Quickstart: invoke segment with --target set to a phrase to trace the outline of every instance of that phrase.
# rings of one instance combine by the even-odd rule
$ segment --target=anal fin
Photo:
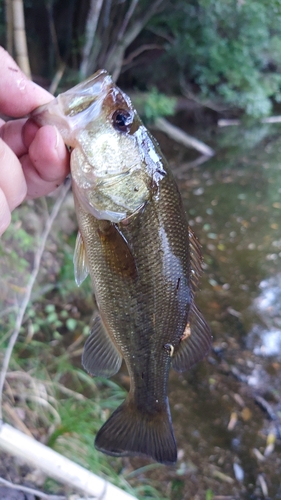
[[[172,366],[176,371],[181,372],[189,369],[193,365],[202,359],[208,352],[210,350],[212,337],[211,334],[210,329],[203,316],[194,303],[193,302],[189,316],[189,324],[186,329],[187,333],[180,342],[179,346],[175,348],[175,354],[172,362]]]
[[[82,364],[87,372],[94,376],[111,377],[119,371],[122,361],[122,357],[110,337],[99,315],[97,315],[94,319],[90,334],[85,344],[82,356]]]

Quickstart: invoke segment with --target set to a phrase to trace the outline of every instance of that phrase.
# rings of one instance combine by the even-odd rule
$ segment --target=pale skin
[[[0,114],[14,119],[0,119],[0,234],[1,236],[10,224],[12,211],[25,200],[47,195],[62,183],[69,172],[69,154],[61,137],[56,127],[48,125],[40,128],[27,118],[28,114],[37,107],[48,102],[53,99],[52,95],[42,88],[26,78],[14,61],[4,49],[0,46]]]

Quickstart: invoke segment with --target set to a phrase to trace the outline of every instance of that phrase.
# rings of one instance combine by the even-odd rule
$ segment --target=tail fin
[[[98,450],[113,456],[142,455],[150,457],[159,462],[168,465],[174,464],[177,459],[177,449],[172,426],[168,401],[166,408],[155,413],[142,413],[128,395],[128,397],[115,411],[99,431],[96,437],[95,445]]]

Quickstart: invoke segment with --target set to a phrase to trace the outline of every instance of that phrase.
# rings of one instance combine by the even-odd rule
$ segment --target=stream
[[[201,242],[204,261],[204,270],[195,300],[211,327],[213,338],[213,347],[207,357],[186,373],[179,374],[171,370],[169,385],[169,398],[178,450],[178,461],[176,465],[167,467],[143,458],[107,458],[127,481],[137,488],[141,485],[155,486],[161,499],[178,500],[281,500],[281,208],[281,125],[242,126],[194,128],[188,132],[212,147],[217,154],[206,162],[194,167],[198,155],[178,145],[160,133],[155,134],[170,163],[178,182],[190,225]],[[33,322],[37,321],[38,331],[37,338],[47,342],[48,336],[57,335],[50,343],[66,342],[63,353],[73,341],[73,334],[64,326],[65,318],[73,322],[73,313],[80,335],[82,325],[88,325],[93,309],[92,291],[88,282],[88,299],[86,288],[75,291],[74,304],[70,303],[73,292],[67,294],[67,286],[74,288],[72,259],[73,245],[64,244],[67,226],[69,235],[76,233],[72,196],[56,224],[55,237],[49,241],[43,261],[38,289],[41,295],[51,290],[49,297],[34,307]],[[16,266],[8,266],[3,259],[0,298],[3,303],[2,324],[7,328],[3,318],[14,304],[13,293],[22,296],[24,279],[32,252],[21,263],[30,242],[28,233],[22,231],[19,218],[13,246],[10,241],[14,234],[8,235],[5,247]],[[21,211],[26,217],[28,231],[41,233],[42,213],[35,214],[30,204]],[[59,275],[62,257],[60,245],[66,245],[69,257],[63,274]],[[114,379],[119,384],[128,387],[123,370]],[[81,368],[81,352],[70,362]],[[52,321],[41,314],[52,306]],[[61,285],[65,295],[56,295],[52,290]]]
[[[204,270],[196,300],[211,328],[213,336],[213,348],[208,357],[189,372],[181,375],[171,372],[169,391],[172,415],[179,451],[179,463],[171,481],[169,495],[174,500],[244,499],[281,498],[281,304],[281,126],[260,125],[250,129],[235,126],[212,130],[190,131],[215,149],[217,155],[196,168],[187,168],[193,156],[174,145],[172,166],[179,183],[190,225],[201,242],[204,261]],[[166,144],[167,155],[171,144]]]

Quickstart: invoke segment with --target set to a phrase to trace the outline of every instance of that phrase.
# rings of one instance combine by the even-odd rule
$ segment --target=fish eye
[[[133,115],[129,111],[122,109],[118,109],[113,113],[112,118],[112,122],[115,129],[121,132],[129,132],[133,119]]]

